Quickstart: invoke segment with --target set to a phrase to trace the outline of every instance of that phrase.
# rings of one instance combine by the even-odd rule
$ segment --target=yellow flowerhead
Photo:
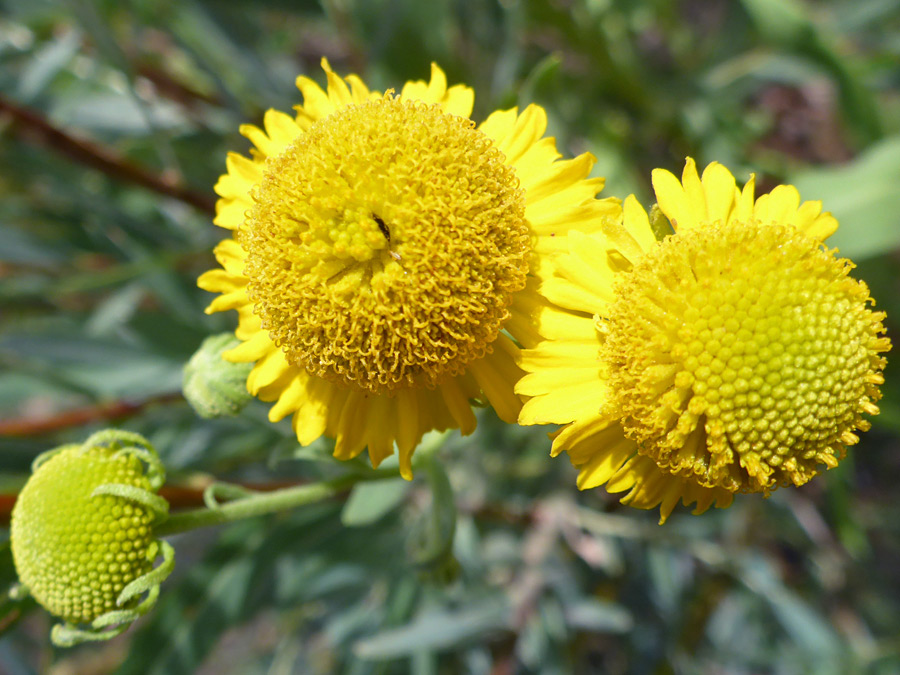
[[[658,205],[651,219],[633,197],[626,199],[621,217],[607,221],[602,233],[567,235],[568,252],[556,258],[554,271],[540,288],[548,303],[535,314],[545,341],[521,354],[520,365],[528,372],[515,389],[529,398],[520,415],[521,424],[565,423],[553,442],[553,454],[565,450],[579,471],[578,486],[583,489],[605,484],[610,492],[629,491],[623,502],[642,509],[661,505],[661,523],[680,500],[702,512],[712,504],[729,506],[734,492],[770,492],[780,486],[804,484],[824,468],[833,468],[869,425],[861,414],[876,414],[889,340],[883,336],[883,312],[873,312],[867,285],[848,276],[852,264],[821,244],[837,229],[837,221],[816,202],[801,203],[797,189],[784,185],[755,200],[753,178],[739,191],[731,173],[716,162],[708,166],[701,177],[689,158],[681,181],[665,170],[652,172]],[[658,241],[653,232],[670,231]]]
[[[528,314],[541,269],[535,254],[556,249],[555,239],[572,227],[588,229],[619,207],[615,200],[595,200],[604,181],[586,178],[594,160],[589,154],[561,162],[553,138],[545,138],[546,114],[540,107],[495,112],[477,127],[470,119],[473,91],[460,85],[447,88],[445,74],[433,65],[430,82],[408,82],[399,94],[371,92],[356,75],[341,80],[323,60],[328,90],[301,76],[297,82],[305,100],[294,116],[269,110],[262,129],[246,125],[240,131],[254,143],[250,158],[231,153],[219,184],[216,224],[233,232],[215,251],[221,268],[205,273],[198,284],[220,294],[206,311],[238,310],[240,346],[224,354],[229,361],[255,363],[246,383],[249,391],[263,400],[276,401],[269,414],[273,422],[291,414],[299,442],[307,445],[324,434],[336,439],[335,456],[345,460],[367,448],[375,466],[398,446],[402,474],[411,477],[411,454],[425,431],[458,427],[467,434],[476,427],[470,401],[485,398],[504,420],[514,422],[522,404],[512,389],[521,372],[515,364],[517,348],[510,336],[527,345],[535,341]]]

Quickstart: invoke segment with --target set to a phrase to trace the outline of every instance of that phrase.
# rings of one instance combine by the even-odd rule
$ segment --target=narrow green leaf
[[[397,507],[405,498],[409,490],[410,483],[402,478],[359,484],[354,487],[341,513],[341,520],[344,525],[350,527],[366,526],[379,520]]]
[[[506,630],[510,627],[512,618],[507,601],[503,598],[496,598],[478,605],[470,606],[460,610],[439,609],[424,613],[405,626],[380,632],[356,642],[353,651],[361,659],[387,659],[411,655],[422,650],[439,650],[446,649],[475,638],[483,639],[485,632]]]

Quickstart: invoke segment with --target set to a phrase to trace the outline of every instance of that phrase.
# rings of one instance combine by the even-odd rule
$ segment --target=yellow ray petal
[[[483,133],[494,142],[498,144],[511,134],[518,117],[518,112],[517,108],[510,108],[512,109],[492,112],[488,117],[478,128]]]
[[[728,217],[731,212],[736,192],[736,180],[729,170],[717,162],[713,162],[707,166],[703,173],[702,182],[705,194],[708,220],[712,222],[719,221],[724,224],[728,222]]]
[[[262,388],[271,384],[283,376],[291,367],[280,350],[276,349],[271,349],[257,362],[247,379],[247,388],[251,394],[256,395]]]
[[[245,277],[238,275],[234,275],[222,269],[213,269],[202,274],[197,280],[197,284],[200,288],[211,292],[230,293],[246,287],[248,281]]]
[[[519,424],[564,424],[575,420],[597,415],[606,401],[606,394],[604,385],[596,379],[554,390],[526,401],[519,415]],[[524,381],[531,375],[526,375]]]
[[[315,81],[305,76],[299,76],[296,81],[296,85],[303,96],[303,104],[296,107],[298,115],[298,123],[302,117],[313,122],[328,116],[335,110],[333,103],[327,93],[321,89]]]
[[[762,195],[756,202],[754,209],[754,217],[764,224],[772,223],[791,222],[800,206],[800,194],[794,186],[786,185],[779,185],[766,195]]]
[[[401,89],[400,98],[404,100],[417,100],[429,103],[439,103],[443,97],[446,91],[446,77],[442,70],[434,63],[431,63],[431,79],[427,83],[423,80],[408,81]]]
[[[264,115],[264,130],[253,125],[247,124],[239,126],[239,132],[251,141],[262,158],[275,156],[281,153],[302,131],[293,118],[282,112],[270,108]]]
[[[603,188],[605,180],[597,178],[591,178],[580,181],[544,198],[541,201],[526,205],[526,217],[529,222],[536,225],[543,223],[546,229],[550,228],[549,222],[557,224],[550,231],[566,232],[572,229],[588,232],[599,230],[601,226],[601,221],[589,222],[575,227],[568,223],[568,212],[583,205],[587,205],[596,210],[594,216],[601,217],[605,215],[616,217],[620,215],[619,199],[614,198],[594,199]]]
[[[657,245],[657,241],[650,225],[647,212],[638,201],[634,195],[629,195],[625,200],[622,206],[622,220],[608,219],[604,221],[603,232],[611,245],[629,260],[634,265],[643,255]]]
[[[394,421],[396,432],[396,439],[399,456],[399,465],[401,476],[407,480],[412,480],[411,456],[422,435],[420,429],[417,392],[408,389],[404,389],[399,391],[396,397],[397,401],[394,407],[397,416]]]
[[[514,386],[523,373],[516,364],[514,354],[518,350],[508,338],[501,334],[493,344],[494,351],[470,365],[469,370],[481,388],[500,419],[509,423],[514,423],[521,408],[521,401],[514,392]]]
[[[285,390],[289,387],[294,378],[298,375],[298,371],[293,368],[287,370],[277,379],[272,383],[261,388],[256,395],[261,401],[270,402],[277,401]]]
[[[837,231],[838,227],[838,220],[829,212],[825,212],[820,214],[811,222],[802,228],[807,235],[823,242]]]
[[[369,410],[369,398],[362,389],[354,389],[349,391],[345,402],[343,406],[335,437],[334,457],[343,460],[351,459],[359,455],[366,446],[366,439],[365,434],[367,417]]]
[[[554,303],[566,309],[594,314],[606,312],[610,298],[608,292],[601,296],[591,290],[564,278],[556,277],[545,280],[540,287],[541,293]]]
[[[396,399],[385,396],[374,396],[369,398],[367,409],[365,436],[367,440],[369,457],[373,467],[377,468],[383,460],[392,455],[394,450],[394,436],[391,422],[396,413],[392,409],[396,404]]]
[[[245,219],[245,213],[253,206],[248,195],[239,199],[223,198],[218,200],[216,206],[216,214],[213,220],[214,225],[230,230],[236,230],[241,227]],[[214,189],[218,192],[223,180],[220,178]]]
[[[268,416],[271,422],[276,422],[295,412],[300,406],[305,397],[306,380],[302,377],[295,377],[290,380],[288,386],[281,391],[275,404],[270,408]]]
[[[604,222],[608,219],[621,219],[621,208],[617,200],[611,198],[599,199],[590,199],[574,205],[562,205],[557,209],[543,209],[546,199],[536,206],[526,207],[526,216],[533,232],[538,235],[535,251],[539,253],[567,250],[567,242],[564,235],[573,230],[577,230],[586,234],[601,231]]]
[[[543,108],[532,104],[528,106],[516,120],[512,130],[498,145],[499,149],[505,154],[507,163],[514,166],[527,150],[542,137],[546,129],[547,121],[546,113]]]
[[[515,392],[524,396],[535,396],[544,395],[558,389],[569,388],[584,384],[598,384],[598,366],[588,365],[583,365],[579,367],[565,367],[559,365],[529,372],[516,385]]]
[[[323,379],[303,373],[306,380],[305,396],[301,401],[293,420],[293,427],[299,442],[303,445],[308,445],[316,440],[325,433],[328,416],[328,411],[335,396],[338,386]]]
[[[735,202],[732,212],[728,220],[729,225],[736,223],[747,223],[753,216],[753,211],[755,203],[755,174],[751,174],[750,178],[741,191]]]
[[[223,352],[223,357],[226,361],[238,363],[255,361],[261,358],[271,350],[276,348],[266,332],[259,332],[249,340],[229,350]]]
[[[548,137],[542,137],[529,148],[525,152],[514,165],[517,176],[523,189],[531,192],[539,182],[546,179],[547,172],[553,170],[561,156],[556,147],[555,139]],[[587,177],[585,173],[581,178]]]
[[[251,150],[251,154],[255,154],[263,159],[269,155],[278,152],[263,129],[251,124],[243,124],[239,126],[239,133],[251,141],[254,146]]]
[[[586,153],[570,160],[555,161],[550,167],[544,167],[540,177],[531,176],[528,182],[523,181],[523,186],[526,190],[526,204],[532,204],[555,195],[558,191],[585,179],[588,175],[596,160],[592,155]]]
[[[243,264],[246,258],[246,253],[235,240],[229,238],[223,240],[217,244],[213,251],[217,261],[223,267],[227,270],[237,274],[243,268]]]
[[[527,288],[514,296],[510,319],[503,325],[515,339],[526,347],[533,347],[545,339],[563,339],[584,340],[597,339],[592,316],[577,312],[568,311],[550,303],[532,287]]]
[[[241,289],[220,295],[211,302],[204,311],[208,314],[240,308],[249,302],[246,292],[242,287]]]
[[[439,389],[448,410],[463,435],[468,435],[476,429],[476,419],[471,407],[468,396],[461,385],[460,378],[451,378],[440,385]]]
[[[679,220],[679,229],[685,229],[698,226],[709,221],[706,200],[706,195],[694,161],[690,156],[686,161],[682,177],[682,183],[685,195],[687,199],[689,211],[688,222],[684,223]]]
[[[568,454],[569,458],[576,467],[585,463],[599,451],[608,446],[616,445],[624,436],[624,431],[617,419],[600,415],[575,421],[567,425],[554,435],[551,451],[551,455],[555,457],[564,451]]]
[[[372,98],[376,98],[380,95],[376,92],[371,92],[362,80],[357,76],[351,74],[344,79],[350,86],[352,101],[357,104],[362,103]]]
[[[571,341],[589,341],[593,339],[599,347],[599,340],[592,315],[567,311],[553,307],[542,309],[536,318],[536,327],[541,336],[548,339]]]
[[[275,152],[272,154],[279,154],[301,134],[302,130],[291,116],[278,110],[270,109],[265,113],[264,120],[264,125],[266,132],[271,140],[272,145]]]
[[[694,221],[692,207],[689,199],[681,183],[671,172],[661,169],[654,169],[651,174],[652,183],[660,209],[673,224],[673,228],[677,231],[683,228],[689,228],[698,224]]]
[[[335,109],[349,105],[353,103],[354,99],[346,82],[332,70],[327,60],[323,57],[321,65],[326,74],[327,82],[327,93],[330,100]]]
[[[616,442],[595,449],[592,455],[583,463],[578,466],[579,472],[576,484],[579,490],[584,490],[594,488],[605,484],[636,452],[636,443],[620,435]]]
[[[445,112],[449,114],[467,118],[471,116],[474,104],[474,90],[464,85],[454,85],[448,89],[441,103],[441,105]]]
[[[595,336],[583,341],[569,340],[550,340],[539,344],[536,348],[523,350],[519,354],[518,361],[522,369],[529,373],[533,373],[560,368],[574,369],[587,368],[594,369],[593,379],[597,379],[596,369],[599,368],[599,343]],[[520,393],[534,394],[530,392],[521,391]]]
[[[557,271],[557,275],[579,285],[597,297],[603,299],[604,306],[615,299],[613,288],[618,274],[608,266],[608,251],[609,247],[607,238],[601,235],[586,235],[574,230],[568,236],[570,253],[562,257]],[[600,312],[599,308],[593,311]]]
[[[429,102],[438,102],[442,100],[447,90],[447,81],[445,73],[436,63],[432,62],[431,67],[430,80],[428,84],[428,88]]]
[[[234,189],[229,193],[219,192],[220,196],[227,197],[236,197],[245,195],[250,187],[255,184],[263,177],[263,165],[260,161],[256,161],[234,152],[228,152],[226,159],[227,174],[236,180],[227,183],[226,189]]]
[[[252,305],[248,304],[241,307],[237,308],[238,316],[238,325],[235,331],[236,337],[243,341],[249,340],[253,335],[261,330],[261,321],[259,317],[253,313]]]
[[[443,431],[456,427],[456,423],[445,401],[440,388],[420,392],[419,402],[421,415],[420,428],[420,436],[432,430]]]

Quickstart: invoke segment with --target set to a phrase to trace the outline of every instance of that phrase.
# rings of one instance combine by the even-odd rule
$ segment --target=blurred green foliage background
[[[324,82],[318,63],[325,55],[338,73],[356,72],[377,89],[427,77],[431,60],[476,90],[476,121],[496,108],[538,102],[549,111],[550,130],[567,156],[591,150],[612,196],[634,193],[648,205],[650,169],[661,166],[679,173],[685,156],[727,164],[742,182],[755,171],[764,190],[791,181],[806,199],[822,199],[842,224],[830,244],[854,260],[882,310],[896,346],[900,314],[900,0],[69,0],[0,0],[0,491],[5,517],[37,453],[113,423],[149,436],[169,468],[172,506],[194,505],[212,476],[249,485],[286,484],[337,474],[326,442],[299,449],[288,424],[271,425],[260,402],[234,420],[200,421],[179,395],[182,365],[206,335],[232,328],[234,317],[202,314],[210,296],[194,286],[222,232],[211,225],[212,191],[228,150],[248,151],[237,126],[300,102],[293,80],[302,73]],[[4,597],[0,603],[0,672],[5,673],[571,673],[900,673],[900,379],[891,363],[880,417],[839,467],[802,488],[737,498],[732,508],[695,517],[682,508],[661,528],[655,514],[626,509],[602,490],[579,494],[567,460],[550,461],[545,430],[505,426],[486,410],[473,437],[449,436],[439,453],[444,471],[356,488],[347,499],[174,538],[178,565],[153,613],[113,642],[58,652],[49,645],[50,618],[32,603]],[[0,560],[2,589],[15,580],[7,550]]]

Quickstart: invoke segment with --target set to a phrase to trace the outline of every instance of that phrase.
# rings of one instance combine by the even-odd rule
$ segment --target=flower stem
[[[379,480],[399,477],[399,471],[396,467],[373,470],[365,473],[353,473],[326,481],[251,495],[226,503],[214,508],[200,508],[173,514],[154,528],[155,535],[160,537],[188,531],[199,528],[221,524],[294,508],[323,500],[341,493],[359,482]]]

